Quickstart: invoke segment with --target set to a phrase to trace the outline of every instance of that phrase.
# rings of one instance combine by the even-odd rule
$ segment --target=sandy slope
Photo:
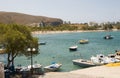
[[[96,66],[98,67],[93,67],[82,69],[77,70],[69,72],[53,72],[47,73],[43,76],[38,77],[41,78],[120,78],[120,66],[113,67],[101,66]]]
[[[82,74],[92,76],[99,78],[120,78],[120,66],[112,67],[103,66],[99,66],[97,67],[93,67],[85,69],[80,70],[72,71],[69,73]]]

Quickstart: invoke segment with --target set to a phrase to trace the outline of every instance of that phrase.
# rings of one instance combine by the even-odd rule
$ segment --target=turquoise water
[[[112,32],[84,32],[68,33],[46,34],[33,35],[39,38],[39,41],[43,42],[45,41],[48,43],[45,45],[40,45],[39,47],[40,51],[39,52],[40,54],[34,57],[33,58],[34,62],[40,63],[43,67],[50,64],[55,61],[55,62],[62,63],[61,72],[72,71],[72,70],[81,69],[81,67],[74,65],[73,66],[72,60],[75,59],[81,58],[88,59],[93,55],[99,54],[101,53],[106,55],[110,53],[114,53],[116,49],[117,50],[120,50],[120,31],[116,31]],[[30,64],[30,59],[29,59],[25,57],[18,57],[15,59],[15,63],[16,65],[21,64],[26,66]],[[70,46],[74,46],[72,45],[78,45],[78,50],[74,52],[70,52],[69,49]],[[108,40],[104,40],[103,37],[108,34],[112,34],[110,35],[114,36],[114,39]],[[88,39],[89,41],[89,43],[87,44],[80,44],[77,42],[81,39]]]

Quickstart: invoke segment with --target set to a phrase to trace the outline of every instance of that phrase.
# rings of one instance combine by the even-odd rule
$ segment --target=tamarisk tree
[[[36,51],[32,54],[36,55],[34,54],[38,54],[38,39],[32,36],[30,29],[27,27],[22,25],[10,24],[9,25],[5,24],[0,24],[0,44],[4,45],[5,49],[5,50],[4,54],[5,52],[8,56],[7,57],[8,64],[7,65],[8,68],[10,65],[14,65],[14,60],[16,56],[20,56],[24,55],[26,56],[30,56],[30,54],[31,53],[27,52],[27,48],[29,47],[33,47],[36,48]]]

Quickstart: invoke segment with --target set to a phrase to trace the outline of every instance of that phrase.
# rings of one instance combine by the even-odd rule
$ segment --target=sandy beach
[[[88,31],[82,30],[70,31],[66,31],[68,30],[64,31],[35,31],[31,33],[34,34],[50,34],[63,33],[69,33],[82,32],[101,32],[106,30],[86,30]]]
[[[66,72],[51,72],[47,73],[43,76],[38,77],[41,78],[120,78],[120,66],[111,67],[105,66],[95,66],[97,67],[92,67],[83,69],[79,69],[74,71]]]

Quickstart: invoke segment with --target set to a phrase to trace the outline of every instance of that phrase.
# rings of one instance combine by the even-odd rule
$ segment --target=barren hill
[[[0,12],[0,23],[10,24],[11,23],[21,24],[25,25],[29,25],[35,23],[39,23],[44,22],[45,24],[49,24],[54,25],[61,24],[64,22],[62,20],[57,18],[53,18],[42,16],[37,16],[20,13],[12,12]]]

